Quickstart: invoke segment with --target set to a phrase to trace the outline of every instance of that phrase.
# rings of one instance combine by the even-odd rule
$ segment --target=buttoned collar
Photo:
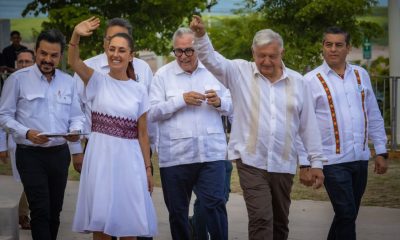
[[[338,75],[337,74],[334,70],[330,68],[326,61],[324,59],[324,61],[322,65],[322,70],[324,74],[328,76],[330,74],[334,74]],[[346,64],[345,75],[346,75],[353,69],[351,65],[346,62]]]
[[[279,82],[288,78],[288,75],[287,70],[283,61],[282,62],[282,74],[280,78],[276,81],[273,83],[266,77],[260,73],[254,61],[252,64],[253,66],[253,76],[255,77],[259,76],[263,79],[265,79],[268,83],[275,84]]]
[[[32,69],[35,74],[38,78],[47,82],[48,82],[47,78],[40,70],[37,64],[36,63],[32,66],[31,67]],[[58,69],[55,69],[55,71],[53,75],[52,76],[51,81],[56,78],[56,77],[58,74]]]
[[[108,68],[109,66],[107,56],[105,52],[103,52],[103,53],[99,55],[99,62],[100,68]]]

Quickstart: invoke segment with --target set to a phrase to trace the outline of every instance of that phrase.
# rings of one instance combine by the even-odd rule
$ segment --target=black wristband
[[[382,154],[378,154],[375,156],[380,156],[384,158],[384,159],[388,159],[389,156],[388,153],[380,153]]]
[[[28,139],[28,134],[30,130],[29,129],[26,133],[26,137],[25,135],[26,139]]]
[[[312,166],[308,165],[300,165],[299,168],[301,169],[305,168],[309,168]]]

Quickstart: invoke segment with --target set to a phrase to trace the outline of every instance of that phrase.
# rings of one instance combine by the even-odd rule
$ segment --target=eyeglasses
[[[183,49],[178,48],[174,49],[173,50],[174,54],[176,57],[180,57],[184,54],[183,53],[188,57],[190,57],[194,54],[195,50],[192,48],[187,48]]]

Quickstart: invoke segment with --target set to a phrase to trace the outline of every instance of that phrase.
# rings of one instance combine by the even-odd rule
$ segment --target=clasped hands
[[[324,179],[324,175],[322,169],[316,168],[306,167],[308,168],[301,168],[300,171],[300,183],[306,186],[313,186],[314,189],[318,189],[319,188],[323,185]]]
[[[221,106],[221,100],[216,91],[214,90],[207,90],[204,94],[193,91],[185,93],[183,95],[184,100],[187,105],[199,106],[203,103],[201,102],[206,101],[208,105],[210,105],[216,107],[216,108]]]

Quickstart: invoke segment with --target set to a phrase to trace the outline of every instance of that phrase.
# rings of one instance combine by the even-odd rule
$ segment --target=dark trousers
[[[241,188],[242,188],[248,214],[249,222],[248,228],[249,236],[249,240],[286,240],[289,234],[288,223],[289,208],[291,202],[290,195],[293,183],[294,174],[284,173],[273,173],[244,164],[239,158],[236,162]]]
[[[329,165],[325,165],[323,170],[325,177],[324,185],[331,201],[335,214],[327,239],[330,240],[342,240],[340,239],[352,240],[356,240],[355,222],[359,211],[360,203],[366,187],[368,171],[368,161],[356,161],[352,162]]]
[[[33,240],[56,240],[60,221],[60,213],[62,209],[64,195],[68,174],[68,169],[70,162],[70,153],[67,144],[59,146],[46,148],[36,147],[30,147],[22,145],[17,145],[16,154],[16,163],[27,198],[29,204],[31,220],[31,231]]]
[[[208,231],[206,225],[207,222],[205,218],[205,214],[204,209],[201,205],[199,199],[200,198],[196,198],[193,208],[193,215],[191,221],[192,221],[193,233],[193,239],[196,240],[208,240]],[[230,187],[231,179],[231,175],[233,167],[231,161],[224,161],[225,169],[224,191],[225,199],[225,203],[227,203],[229,199],[229,194],[231,190]]]
[[[204,210],[208,230],[212,239],[221,240],[226,240],[228,237],[228,229],[227,214],[225,206],[225,193],[224,189],[225,171],[225,165],[224,161],[215,161],[213,162],[197,163],[160,168],[161,179],[164,198],[169,214],[169,219],[172,238],[175,240],[186,240],[190,239],[191,233],[188,217],[190,200],[193,189],[195,187],[194,191]]]

